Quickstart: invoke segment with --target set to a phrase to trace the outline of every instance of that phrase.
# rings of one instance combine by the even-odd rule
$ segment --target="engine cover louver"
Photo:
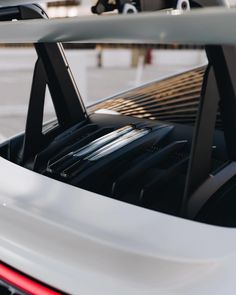
[[[200,69],[196,69],[164,80],[150,83],[128,92],[119,95],[97,104],[89,109],[91,113],[101,109],[106,109],[118,112],[123,115],[131,116],[139,118],[166,121],[176,123],[194,125],[200,98],[203,79],[206,67],[201,67]],[[217,127],[221,129],[221,122],[218,114],[217,123]]]

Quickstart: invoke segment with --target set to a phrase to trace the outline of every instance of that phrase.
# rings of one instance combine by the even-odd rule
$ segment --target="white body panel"
[[[108,295],[133,294],[137,295],[160,294],[235,294],[236,284],[234,277],[236,262],[236,229],[224,228],[202,224],[163,214],[131,205],[89,192],[48,178],[30,171],[0,158],[0,259],[22,271],[53,286],[73,294],[91,295],[98,294]]]

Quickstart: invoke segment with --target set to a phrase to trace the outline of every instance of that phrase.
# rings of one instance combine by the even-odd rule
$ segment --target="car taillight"
[[[20,294],[41,295],[59,295],[63,294],[53,290],[52,290],[48,287],[32,279],[13,269],[9,267],[4,264],[0,263],[0,290],[4,288],[5,292],[0,294]],[[9,290],[9,293],[7,293],[7,290]]]

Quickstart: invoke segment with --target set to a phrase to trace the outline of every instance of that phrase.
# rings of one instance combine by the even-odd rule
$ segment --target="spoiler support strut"
[[[64,54],[62,45],[59,43],[42,43],[44,42],[34,44],[38,57],[35,67],[31,91],[24,141],[21,153],[19,156],[19,163],[23,164],[25,160],[35,155],[42,146],[47,144],[53,134],[58,130],[63,130],[77,123],[87,119],[87,113],[68,64]],[[0,21],[10,21],[14,19],[21,20],[44,18],[48,18],[46,14],[41,7],[35,4],[25,5],[15,7],[6,7],[0,8]],[[51,131],[45,134],[42,133],[43,115],[46,85],[48,86],[52,99],[56,114],[59,126]]]

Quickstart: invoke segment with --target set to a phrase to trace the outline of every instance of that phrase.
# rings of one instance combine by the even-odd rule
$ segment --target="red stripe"
[[[31,295],[61,295],[58,292],[51,290],[37,282],[29,278],[24,276],[16,271],[0,263],[0,279],[21,290],[26,292]]]

